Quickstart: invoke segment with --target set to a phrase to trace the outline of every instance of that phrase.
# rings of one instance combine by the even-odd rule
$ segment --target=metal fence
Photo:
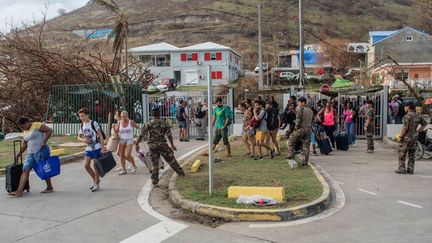
[[[207,91],[195,91],[191,92],[185,91],[178,91],[174,92],[167,92],[163,94],[156,95],[143,95],[143,103],[147,104],[144,110],[144,120],[146,121],[152,119],[150,110],[156,106],[161,110],[161,118],[167,121],[172,126],[174,138],[178,136],[178,127],[176,115],[180,100],[184,100],[187,104],[186,109],[186,114],[189,119],[187,120],[188,134],[189,138],[195,138],[199,136],[199,129],[200,129],[198,120],[195,116],[199,100],[208,106],[207,101],[208,95]],[[223,95],[213,95],[213,102],[218,97],[222,97],[224,105],[229,106],[234,116],[233,97],[233,88],[228,93]],[[231,132],[232,134],[232,126],[230,126]]]
[[[114,122],[114,112],[119,109],[129,112],[129,118],[135,121],[139,124],[143,124],[142,88],[138,85],[102,83],[96,84],[62,85],[52,87],[49,99],[48,108],[45,119],[46,123],[53,128],[54,135],[74,134],[78,134],[81,124],[78,114],[78,110],[82,108],[87,108],[90,112],[90,118],[98,122],[107,134],[111,131],[107,125]]]

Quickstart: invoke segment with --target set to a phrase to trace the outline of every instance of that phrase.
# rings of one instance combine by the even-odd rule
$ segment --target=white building
[[[172,78],[176,79],[179,85],[207,85],[207,66],[211,64],[211,76],[215,85],[228,83],[237,80],[241,71],[242,56],[230,48],[216,43],[208,42],[187,47],[179,48],[170,44],[162,42],[161,43],[143,46],[130,49],[130,52],[135,56],[139,57],[144,65],[148,65],[152,73],[159,78]]]

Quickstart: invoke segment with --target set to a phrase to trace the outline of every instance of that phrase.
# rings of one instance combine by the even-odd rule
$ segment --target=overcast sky
[[[14,25],[20,25],[23,21],[27,23],[31,23],[34,19],[39,20],[43,17],[42,13],[45,9],[48,3],[48,7],[47,14],[48,18],[52,18],[58,16],[58,10],[62,8],[68,12],[83,6],[90,0],[0,0],[0,31],[3,32],[11,28],[10,27],[12,21]]]

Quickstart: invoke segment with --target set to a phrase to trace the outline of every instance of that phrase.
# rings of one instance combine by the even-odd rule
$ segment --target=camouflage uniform
[[[313,116],[313,112],[310,108],[306,107],[296,107],[296,125],[294,130],[289,137],[288,142],[288,158],[294,158],[294,151],[296,142],[300,140],[302,142],[304,158],[303,165],[307,165],[308,164],[310,149],[311,128]]]
[[[157,119],[149,121],[145,124],[138,139],[139,141],[142,139],[147,142],[149,148],[150,156],[152,162],[153,168],[151,177],[154,185],[158,184],[159,178],[159,165],[160,156],[162,156],[165,160],[172,168],[177,174],[181,175],[185,174],[183,170],[176,159],[173,151],[168,145],[165,136],[171,136],[171,127],[164,121]]]
[[[401,138],[399,152],[399,162],[398,169],[396,173],[414,173],[415,156],[415,152],[417,140],[417,129],[419,125],[425,126],[428,124],[423,117],[413,111],[406,114],[403,118],[403,129],[405,130],[405,134],[401,134]],[[407,152],[408,154],[408,162],[407,169],[405,163]]]
[[[374,127],[375,115],[375,113],[373,108],[369,108],[366,112],[366,119],[371,119],[371,121],[368,126],[367,126],[365,131],[367,142],[367,150],[373,152],[374,150],[374,142],[373,138],[375,125]]]

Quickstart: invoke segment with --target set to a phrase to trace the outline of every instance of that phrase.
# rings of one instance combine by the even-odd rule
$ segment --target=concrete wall
[[[402,127],[402,125],[396,124],[398,125],[393,125],[387,125],[387,137],[392,138],[399,134]],[[432,137],[432,130],[428,130],[427,135],[428,133],[428,136]],[[432,128],[432,125],[428,125],[427,129],[428,128]]]

